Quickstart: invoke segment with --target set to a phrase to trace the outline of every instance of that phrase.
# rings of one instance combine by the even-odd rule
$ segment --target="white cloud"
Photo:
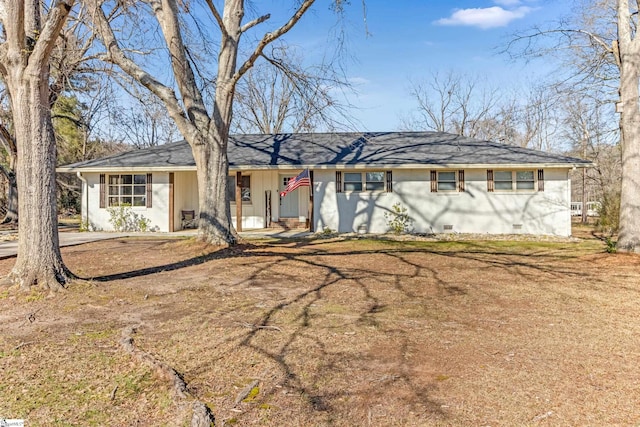
[[[486,8],[479,8],[461,9],[454,11],[452,15],[448,18],[443,18],[434,22],[439,25],[456,26],[467,26],[478,27],[482,29],[486,29],[498,27],[504,27],[514,20],[522,18],[534,9],[533,8],[522,6],[512,10],[507,10],[497,6]]]

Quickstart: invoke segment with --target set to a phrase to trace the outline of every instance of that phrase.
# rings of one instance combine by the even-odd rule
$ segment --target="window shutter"
[[[148,172],[146,179],[146,207],[151,209],[152,205],[152,174]]]
[[[342,191],[342,172],[340,171],[336,171],[336,193],[341,193]]]
[[[460,192],[464,192],[465,190],[465,175],[464,170],[459,170],[458,173],[458,191]]]
[[[431,192],[437,192],[437,171],[433,170],[431,170],[430,173],[430,180]]]
[[[100,174],[99,179],[99,193],[100,191],[99,200],[99,207],[102,208],[106,208],[106,178],[105,174]]]
[[[538,172],[538,191],[544,191],[544,171],[543,169],[539,169]]]
[[[493,170],[487,170],[487,191],[490,192],[494,192],[494,177]]]
[[[392,171],[390,170],[388,171],[386,171],[386,192],[392,192],[393,190],[392,175]]]

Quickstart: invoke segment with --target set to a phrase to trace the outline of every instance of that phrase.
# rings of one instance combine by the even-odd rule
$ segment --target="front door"
[[[280,211],[279,216],[282,218],[297,218],[299,214],[299,210],[298,197],[299,191],[297,189],[292,192],[290,192],[284,197],[280,196]],[[287,185],[289,181],[295,177],[295,175],[280,175],[280,192],[282,192]]]

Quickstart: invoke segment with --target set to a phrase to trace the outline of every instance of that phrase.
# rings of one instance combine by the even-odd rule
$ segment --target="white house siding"
[[[196,172],[190,171],[174,172],[174,211],[173,215],[174,227],[175,231],[182,229],[182,210],[193,210],[197,215],[198,211],[198,192]]]
[[[279,185],[281,175],[296,175],[301,171],[287,172],[272,170],[269,171],[243,171],[242,175],[249,175],[251,178],[251,203],[244,202],[242,209],[242,223],[243,229],[257,229],[264,228],[267,219],[265,218],[266,210],[267,191],[270,191],[271,203],[271,219],[275,221],[280,218],[280,206]],[[299,217],[306,219],[308,218],[309,193],[307,188],[303,187],[285,197],[298,197]],[[236,202],[231,202],[231,214],[234,227],[236,226]]]
[[[265,222],[264,218],[265,206],[265,190],[275,188],[274,186],[277,185],[273,172],[267,171],[243,171],[242,176],[246,175],[250,176],[251,188],[251,202],[243,202],[242,209],[242,225],[243,229],[249,229],[264,228]],[[231,214],[234,227],[237,227],[236,208],[237,206],[235,202],[231,202]],[[272,200],[274,195],[272,191]]]
[[[430,192],[430,170],[417,170],[401,169],[393,170],[393,191],[389,193],[383,192],[350,192],[336,193],[335,170],[315,170],[314,175],[315,205],[314,214],[315,230],[320,231],[326,227],[341,232],[363,232],[380,233],[388,231],[388,225],[384,213],[391,212],[393,204],[398,203],[406,208],[413,221],[413,231],[419,233],[440,233],[444,232],[506,234],[516,233],[567,236],[571,234],[571,226],[569,205],[570,183],[567,169],[545,169],[544,191],[514,192],[487,192],[486,169],[465,169],[465,192]]]
[[[149,226],[151,230],[160,231],[169,231],[168,211],[169,191],[169,174],[166,172],[154,172],[152,178],[152,208],[140,207],[131,207],[132,211],[150,221]],[[87,182],[83,186],[82,215],[83,222],[88,220],[88,226],[91,231],[113,231],[113,227],[109,220],[111,219],[107,208],[100,208],[100,188],[99,179],[100,173],[84,173],[83,176]],[[130,172],[113,172],[113,174],[120,173],[132,173]],[[108,173],[106,173],[106,180],[108,184]]]

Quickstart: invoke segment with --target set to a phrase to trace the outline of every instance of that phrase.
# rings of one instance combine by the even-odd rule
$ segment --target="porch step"
[[[281,228],[285,230],[298,229],[307,229],[308,225],[306,221],[301,221],[296,218],[282,218],[277,221],[271,223],[271,228]]]

